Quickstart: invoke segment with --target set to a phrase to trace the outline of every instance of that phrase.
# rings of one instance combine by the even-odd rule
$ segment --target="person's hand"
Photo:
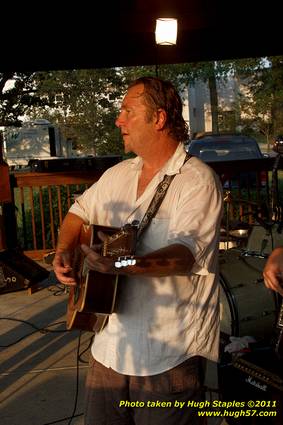
[[[264,268],[263,272],[264,282],[266,287],[273,290],[277,292],[283,296],[283,247],[274,249],[268,258],[268,259]]]
[[[81,249],[85,256],[85,263],[87,267],[91,270],[97,271],[101,273],[105,273],[112,274],[117,273],[117,269],[115,269],[115,265],[114,259],[108,257],[102,256],[99,253],[101,250],[103,243],[108,237],[102,232],[98,232],[98,235],[102,242],[101,244],[96,244],[89,247],[84,244],[81,245]]]
[[[64,284],[73,286],[77,284],[76,280],[75,279],[74,274],[72,274],[73,269],[72,266],[73,252],[69,251],[62,251],[58,250],[60,251],[56,251],[55,256],[53,262],[54,271],[57,278],[60,282]]]
[[[85,263],[88,268],[88,269],[97,271],[98,272],[103,273],[114,274],[118,272],[116,271],[114,263],[114,259],[113,259],[109,257],[102,256],[96,252],[93,248],[91,248],[86,245],[82,244],[81,247],[82,250],[85,255]]]

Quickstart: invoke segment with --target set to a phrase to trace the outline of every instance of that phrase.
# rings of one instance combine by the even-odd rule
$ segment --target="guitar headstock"
[[[122,257],[134,255],[137,239],[137,234],[139,222],[135,220],[131,223],[128,223],[122,227],[119,231],[111,235],[104,241],[103,245],[102,256],[118,257]]]

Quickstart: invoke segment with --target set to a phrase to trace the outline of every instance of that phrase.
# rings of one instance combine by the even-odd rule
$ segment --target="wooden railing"
[[[33,253],[32,257],[36,258],[55,248],[57,240],[58,231],[64,217],[73,201],[76,192],[81,192],[98,180],[103,171],[87,170],[80,171],[48,172],[14,172],[10,178],[14,193],[14,201],[17,223],[17,243],[26,251]],[[267,158],[260,160],[216,162],[210,164],[220,177],[224,186],[225,214],[229,216],[229,220],[238,220],[252,223],[255,219],[254,213],[258,211],[264,203],[270,210],[275,188],[278,201],[278,182],[277,173],[272,172],[274,165],[274,158]],[[279,161],[278,169],[282,169],[283,162]],[[248,172],[253,172],[251,177],[242,174]],[[275,184],[271,187],[272,180]]]
[[[57,242],[58,231],[63,219],[74,200],[75,195],[82,192],[100,178],[101,172],[89,170],[81,170],[83,171],[51,172],[17,172],[13,173],[11,181],[14,189],[14,200],[17,222],[17,236],[18,244],[26,251],[34,251],[34,257],[40,257],[46,252],[54,249]]]
[[[209,164],[216,172],[219,176],[223,185],[225,209],[229,213],[229,220],[242,221],[252,224],[255,220],[255,214],[265,206],[269,211],[273,200],[278,199],[278,171],[283,163],[278,164],[278,169],[273,172],[275,158],[262,158],[264,159],[246,160],[232,161],[214,162]]]

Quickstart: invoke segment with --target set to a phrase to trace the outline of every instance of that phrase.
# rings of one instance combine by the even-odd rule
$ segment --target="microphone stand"
[[[226,250],[230,249],[229,248],[229,244],[230,234],[229,235],[230,229],[230,222],[229,218],[230,212],[230,203],[232,202],[232,198],[231,191],[226,191],[225,197],[224,198],[224,202],[228,203],[227,204],[226,209],[226,243],[225,241]]]

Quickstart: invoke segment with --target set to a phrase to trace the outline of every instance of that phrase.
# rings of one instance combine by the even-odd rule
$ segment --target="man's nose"
[[[121,119],[121,112],[116,119],[115,124],[118,128],[120,128],[122,124]]]
[[[120,123],[119,116],[118,116],[115,121],[115,124],[119,129],[121,124]]]
[[[125,118],[126,118],[123,110],[121,110],[118,115],[116,119],[115,124],[118,128],[121,128],[125,123]]]

